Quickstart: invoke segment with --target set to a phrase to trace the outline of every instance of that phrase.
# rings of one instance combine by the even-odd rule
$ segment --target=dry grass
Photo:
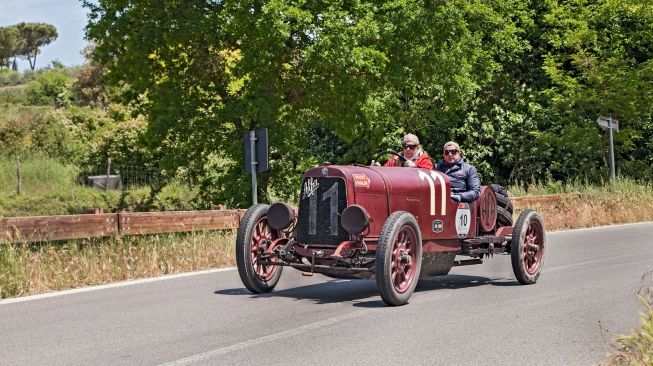
[[[40,243],[27,246],[0,244],[0,297],[11,297],[139,278],[234,265],[234,251],[235,233],[231,230],[188,234],[168,234],[112,239],[94,239],[90,241],[73,241],[61,243]],[[603,187],[582,187],[586,193],[566,193],[557,201],[529,206],[541,213],[548,231],[632,222],[653,220],[653,190],[650,186],[629,182]],[[516,217],[519,211],[517,206]]]
[[[46,243],[27,245],[0,244],[0,298],[20,296],[112,282],[228,266],[235,262],[235,231],[213,231],[187,234],[163,234],[102,240],[96,239],[89,241],[73,241],[61,243]]]
[[[648,221],[653,221],[653,187],[648,184],[643,184],[633,181],[623,180],[611,185],[600,187],[583,186],[575,188],[583,193],[570,189],[565,193],[561,195],[558,201],[527,205],[541,214],[544,220],[547,231],[552,231]],[[521,209],[527,208],[517,205],[514,217],[516,219]]]
[[[561,197],[560,201],[556,202],[529,205],[531,208],[539,212],[543,217],[547,231],[553,231],[609,225],[648,221],[653,221],[653,197],[634,197],[627,194],[617,194],[609,196],[586,194],[579,195],[569,194]],[[522,207],[518,207],[514,215],[516,219]]]

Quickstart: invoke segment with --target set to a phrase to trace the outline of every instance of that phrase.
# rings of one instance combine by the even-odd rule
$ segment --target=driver
[[[417,136],[413,134],[408,134],[403,137],[402,144],[403,151],[398,153],[398,154],[406,159],[401,159],[397,156],[394,156],[387,161],[384,165],[390,167],[397,166],[422,168],[429,169],[433,169],[433,165],[430,158],[426,152],[422,150],[419,144],[419,140]]]

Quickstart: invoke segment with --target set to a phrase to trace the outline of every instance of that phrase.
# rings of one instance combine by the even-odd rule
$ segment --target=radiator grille
[[[345,181],[341,178],[327,177],[308,177],[303,180],[299,206],[299,212],[298,241],[303,244],[337,244],[349,239],[349,234],[340,226],[340,215],[346,206],[347,201]]]

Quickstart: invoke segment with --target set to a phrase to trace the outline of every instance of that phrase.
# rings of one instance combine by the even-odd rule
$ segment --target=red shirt
[[[430,158],[426,152],[422,151],[415,161],[415,167],[429,169],[433,169],[433,165]],[[396,156],[391,157],[384,165],[389,167],[398,166],[402,166],[403,160],[398,163],[399,158]],[[403,156],[400,152],[399,154]]]

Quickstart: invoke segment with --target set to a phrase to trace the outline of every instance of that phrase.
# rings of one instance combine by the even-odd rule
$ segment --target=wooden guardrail
[[[175,211],[104,214],[100,213],[77,215],[45,216],[0,218],[0,242],[34,242],[50,240],[65,240],[98,237],[108,237],[145,234],[179,232],[188,232],[198,230],[209,230],[232,229],[237,228],[245,210],[227,210],[221,209],[206,211]],[[528,196],[511,198],[516,208],[524,208],[539,204],[546,204],[559,201],[566,195],[544,195],[540,196]]]
[[[243,215],[244,210],[213,210],[209,211],[181,211],[159,212],[73,215],[21,217],[0,218],[0,241],[19,242],[34,242],[50,240],[64,240],[97,237],[107,237],[157,233],[186,232],[198,230],[213,230],[237,228]]]
[[[515,208],[521,209],[541,205],[549,205],[557,203],[566,201],[570,199],[576,199],[581,198],[586,194],[582,193],[565,193],[561,194],[551,194],[545,195],[529,196],[511,197],[511,201],[513,202]]]
[[[545,203],[556,202],[560,201],[563,195],[555,194],[550,195],[528,196],[515,197],[511,197],[511,200],[515,206],[521,208],[525,208],[533,205]]]

